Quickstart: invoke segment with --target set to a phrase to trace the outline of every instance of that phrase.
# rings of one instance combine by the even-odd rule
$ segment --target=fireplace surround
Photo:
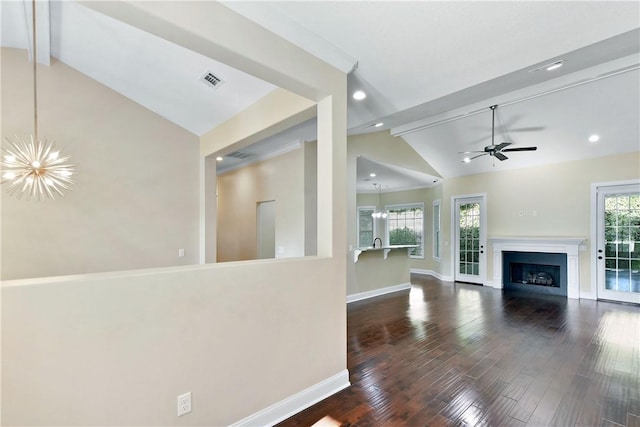
[[[579,281],[579,257],[580,245],[587,239],[582,237],[508,237],[490,237],[489,240],[492,246],[493,252],[493,286],[496,288],[504,288],[503,252],[546,253],[566,254],[566,297],[576,299],[580,298]]]

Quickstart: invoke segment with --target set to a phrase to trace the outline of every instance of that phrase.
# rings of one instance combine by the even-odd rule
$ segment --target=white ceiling
[[[366,193],[389,192],[412,189],[432,187],[442,182],[441,178],[437,177],[417,171],[382,162],[372,160],[360,155],[357,159],[357,184],[356,191],[359,193]],[[370,175],[375,173],[375,177]]]
[[[640,99],[637,68],[640,63],[640,1],[510,1],[502,2],[446,1],[395,2],[391,1],[314,1],[292,2],[228,2],[224,4],[348,73],[348,90],[364,89],[369,96],[361,103],[348,98],[348,126],[351,134],[383,129],[402,136],[443,178],[638,150],[639,146],[638,123]],[[274,86],[69,1],[51,1],[50,6],[50,49],[53,56],[199,136],[273,90]],[[537,152],[510,153],[508,161],[493,163],[487,155],[464,165],[458,152],[482,148],[490,139],[490,109],[492,104],[498,104],[502,126],[515,146],[537,145]],[[23,48],[28,44],[23,1],[1,1],[2,46]],[[227,81],[214,92],[198,80],[208,70]],[[315,130],[296,128],[293,136],[280,136],[281,144],[290,145],[292,140],[304,140]],[[530,70],[562,58],[566,66],[552,72]],[[593,131],[603,136],[599,144],[587,144],[586,137]],[[584,84],[540,97],[546,92],[578,83]],[[598,77],[616,70],[631,70],[609,78]],[[267,144],[274,151],[282,148],[272,141]],[[375,122],[384,122],[382,129],[370,127]],[[404,133],[428,125],[427,129]],[[530,128],[518,133],[516,128]],[[532,96],[530,100],[512,103]]]
[[[51,41],[50,50],[53,57],[191,132],[197,135],[201,135],[233,116],[273,90],[275,86],[212,59],[191,51],[92,10],[72,1],[49,1],[49,17],[38,12],[38,28],[49,22]],[[2,29],[0,36],[3,47],[25,48],[29,45],[30,35],[27,24],[30,20],[31,2],[3,0],[0,4]],[[209,70],[225,82],[215,90],[200,80]]]
[[[552,163],[638,150],[639,106],[638,71],[633,71],[500,108],[504,125],[514,146],[538,146],[537,152],[510,153],[508,161],[501,162],[485,156],[464,165],[458,152],[482,148],[489,143],[491,118],[489,107],[495,104],[509,103],[596,78],[621,69],[638,67],[640,60],[640,3],[607,1],[560,2],[475,2],[471,1],[365,2],[253,2],[229,3],[231,8],[284,35],[293,42],[313,52],[323,51],[323,44],[299,31],[300,27],[310,31],[327,44],[325,59],[329,61],[336,48],[346,54],[333,61],[337,67],[344,67],[346,57],[355,57],[359,64],[348,80],[350,92],[362,88],[368,95],[364,101],[358,102],[348,98],[350,134],[390,129],[394,135],[422,125],[480,110],[484,114],[475,114],[418,132],[403,135],[404,139],[444,177],[450,177]],[[552,72],[532,70],[560,59],[565,59],[565,66]],[[602,134],[599,144],[589,144],[586,140],[591,132]],[[513,127],[538,128],[523,132],[510,131]],[[293,21],[295,30],[287,29],[287,19]],[[385,123],[380,129],[371,126],[378,122]]]

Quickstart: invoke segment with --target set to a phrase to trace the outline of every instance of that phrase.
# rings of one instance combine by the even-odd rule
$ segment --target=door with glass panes
[[[597,189],[597,238],[596,247],[597,287],[598,299],[614,300],[624,302],[640,303],[640,183],[630,185],[620,185],[602,186]]]
[[[486,237],[485,238],[484,198],[482,195],[477,197],[470,197],[456,198],[454,203],[455,213],[454,223],[455,227],[455,280],[458,281],[479,284],[483,284],[484,280],[485,251]]]

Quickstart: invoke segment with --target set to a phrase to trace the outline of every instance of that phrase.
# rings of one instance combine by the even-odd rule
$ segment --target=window
[[[357,236],[358,236],[357,246],[361,248],[372,246],[375,235],[375,222],[372,216],[376,208],[372,206],[360,206],[357,208],[358,214],[357,226],[358,228]]]
[[[433,258],[440,261],[441,253],[440,215],[440,200],[436,200],[433,204]]]
[[[420,245],[410,250],[409,253],[412,258],[424,258],[423,225],[424,224],[423,217],[424,204],[420,203],[418,204],[396,205],[386,207],[388,213],[387,222],[387,240],[390,245]]]

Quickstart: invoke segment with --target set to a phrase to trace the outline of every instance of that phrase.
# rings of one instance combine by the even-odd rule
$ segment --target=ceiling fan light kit
[[[472,157],[465,156],[462,162],[465,163],[469,163],[474,159],[487,155],[488,155],[501,161],[507,160],[509,157],[502,153],[508,152],[531,151],[537,150],[537,147],[528,147],[506,148],[512,144],[509,142],[503,142],[497,145],[495,143],[495,112],[498,106],[493,104],[490,108],[492,112],[491,144],[487,146],[481,151],[468,151],[458,153],[460,154],[471,154],[480,153]]]

